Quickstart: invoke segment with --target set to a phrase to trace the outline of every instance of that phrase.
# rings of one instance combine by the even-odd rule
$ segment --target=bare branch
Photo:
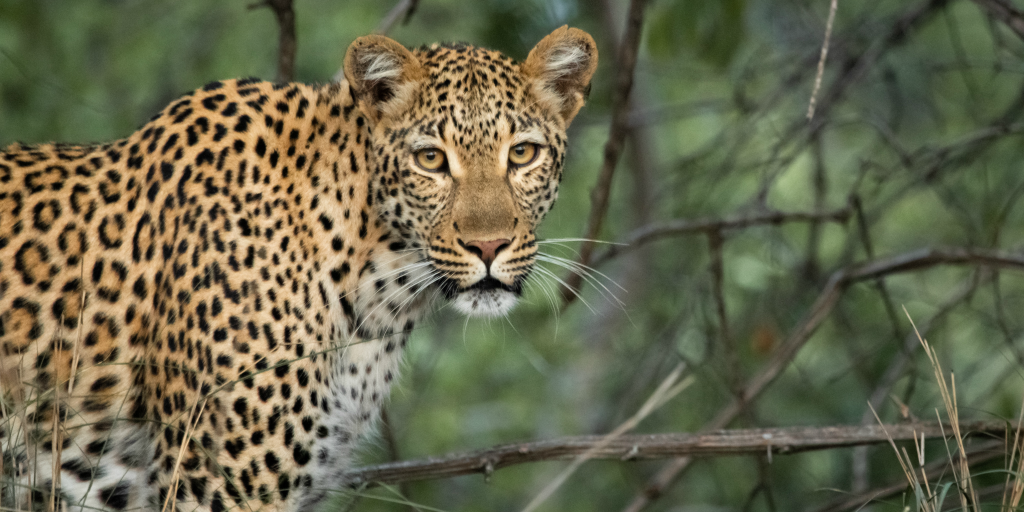
[[[294,80],[295,59],[297,50],[297,43],[295,17],[292,0],[264,0],[250,5],[249,9],[268,7],[273,11],[277,19],[280,31],[279,40],[278,72],[276,78],[277,82],[289,82]]]
[[[938,423],[818,427],[795,427],[760,429],[739,429],[697,434],[687,433],[624,435],[609,441],[607,436],[580,436],[502,445],[482,450],[436,458],[388,463],[357,469],[346,475],[351,487],[371,486],[429,479],[437,479],[476,473],[488,473],[501,468],[531,462],[574,459],[584,453],[595,459],[631,461],[683,456],[716,456],[771,453],[781,455],[817,450],[887,443],[886,431],[895,440],[913,440],[916,432],[917,437],[943,438],[943,430]],[[961,425],[964,431],[973,435],[1003,436],[1007,428],[1007,422],[995,421]]]
[[[735,345],[735,341],[730,333],[725,298],[724,273],[724,260],[723,251],[724,241],[721,230],[713,230],[708,232],[708,243],[711,256],[710,272],[712,281],[712,291],[718,323],[719,339],[724,351],[724,373],[728,383],[730,392],[736,393],[740,392],[741,379],[739,373],[740,369],[738,352]]]
[[[618,69],[613,96],[613,114],[609,136],[604,148],[604,159],[597,183],[591,193],[591,209],[584,238],[594,241],[599,236],[608,206],[611,184],[628,129],[629,99],[634,79],[634,74],[647,0],[631,0],[627,25],[620,44],[616,61]],[[571,273],[566,279],[567,286],[563,287],[561,291],[564,303],[568,304],[572,302],[575,296],[572,291],[579,288],[582,278],[578,273]],[[594,248],[594,242],[586,241],[581,245],[579,262],[584,265],[589,265]]]
[[[999,19],[1019,37],[1024,40],[1024,12],[1005,0],[972,0],[977,4],[995,18]]]
[[[670,220],[641,227],[628,234],[622,242],[611,247],[594,259],[593,266],[598,265],[626,252],[633,250],[642,245],[667,237],[694,234],[708,234],[728,230],[767,225],[776,225],[793,222],[817,222],[821,221],[845,223],[851,215],[850,207],[822,212],[771,212],[727,218],[681,219]]]
[[[741,396],[719,411],[717,415],[704,426],[704,431],[724,428],[736,418],[752,400],[762,393],[793,360],[820,325],[827,318],[847,287],[857,282],[893,274],[943,265],[977,265],[1024,270],[1024,255],[994,250],[966,248],[927,248],[850,266],[834,272],[823,290],[798,325],[772,355],[770,359],[747,383]],[[664,493],[689,465],[692,459],[686,456],[667,463],[649,482],[642,494],[638,495],[624,510],[635,512],[642,510]]]
[[[401,20],[402,24],[407,24],[409,20],[414,13],[419,3],[419,0],[400,0],[382,20],[374,33],[386,35],[392,30],[395,24]]]

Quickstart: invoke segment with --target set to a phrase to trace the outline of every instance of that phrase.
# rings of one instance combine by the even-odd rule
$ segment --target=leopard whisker
[[[539,266],[534,267],[540,274],[549,278],[562,285],[563,288],[567,289],[583,303],[592,313],[596,314],[596,312],[593,308],[581,295],[581,294],[568,285],[565,281],[546,268]]]
[[[403,301],[399,304],[397,310],[401,311],[407,304],[415,299],[433,284],[441,280],[440,274],[433,270],[424,277],[420,282],[423,283],[417,290],[413,292]],[[392,318],[392,321],[397,318],[397,311]]]
[[[389,304],[390,300],[397,295],[415,286],[432,278],[432,274],[429,272],[400,286],[390,293],[368,312],[364,315],[363,319],[356,328],[357,331],[370,321],[375,313],[383,307]],[[396,316],[392,316],[392,320],[397,317]],[[397,315],[397,311],[392,314]]]
[[[361,283],[349,293],[357,293],[361,291],[366,287],[373,285],[378,281],[382,280],[386,280],[392,276],[399,275],[404,272],[408,273],[424,267],[428,267],[432,264],[428,261],[424,260],[408,264],[384,273],[383,274],[375,275],[375,279],[365,281]]]
[[[552,293],[551,289],[547,286],[547,282],[541,279],[533,280],[526,280],[525,286],[527,287],[539,289],[543,293],[556,316],[559,312],[559,309]]]
[[[621,290],[625,292],[626,290],[605,274],[588,267],[583,266],[577,262],[544,254],[538,253],[538,260],[564,268],[569,271],[581,276],[584,280],[597,288],[601,295],[617,304],[618,306],[623,307],[624,303],[599,279],[593,275],[595,273],[602,277]]]
[[[429,259],[423,258],[422,259],[402,266],[382,274],[376,276],[377,280],[389,277],[392,275],[415,268],[419,266],[430,265]],[[380,262],[381,265],[388,265],[405,257],[407,255],[401,254],[386,261]]]
[[[628,293],[628,291],[616,282],[611,277],[592,267],[573,260],[553,255],[548,253],[538,252],[538,256],[543,258],[550,263],[558,264],[569,270],[577,270],[584,273],[591,274],[595,274],[607,280],[622,291]]]
[[[551,282],[542,278],[539,278],[535,280],[531,279],[526,281],[525,286],[539,289],[544,295],[553,314],[555,324],[554,327],[554,335],[556,340],[559,327],[561,309],[558,306],[558,302],[555,297],[557,296],[557,290]]]
[[[579,258],[580,254],[578,250],[567,243],[574,242],[587,242],[625,246],[629,244],[627,244],[583,238],[553,238],[555,239],[535,240],[535,242],[538,246],[543,245],[550,245],[559,247],[574,254]]]
[[[551,238],[553,239],[536,240],[537,244],[559,243],[570,242],[587,242],[605,244],[610,245],[627,246],[628,244],[617,242],[606,241],[586,238]]]

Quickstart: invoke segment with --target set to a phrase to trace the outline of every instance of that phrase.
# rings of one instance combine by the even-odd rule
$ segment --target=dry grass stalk
[[[869,408],[885,432],[891,446],[896,454],[901,467],[908,482],[913,488],[922,512],[936,512],[936,508],[930,499],[926,498],[931,495],[927,478],[923,468],[921,473],[924,478],[924,486],[913,468],[912,460],[904,448],[902,451],[896,445],[892,438],[884,428],[884,424],[871,404],[868,403]],[[918,448],[919,466],[923,466],[923,451]]]
[[[51,483],[49,509],[52,512],[56,512],[58,503],[57,501],[58,491],[60,487],[60,472],[63,437],[61,427],[59,411],[59,401],[56,396],[58,390],[55,389],[55,398],[53,402],[52,413],[53,414],[52,421],[51,448],[52,457],[51,468]]]
[[[62,418],[60,412],[61,394],[60,383],[54,384],[53,397],[51,447],[51,482],[49,508],[50,512],[54,512],[64,509],[63,503],[59,501],[59,490],[61,486],[61,473],[63,442],[67,432],[65,424],[67,417]],[[67,384],[67,398],[72,396],[80,358],[80,351],[83,319],[84,315],[79,314],[76,330],[76,341],[72,348],[72,359]],[[62,334],[61,328],[64,324],[64,317],[62,314],[54,337],[59,338]],[[85,306],[86,294],[83,289],[80,299],[83,311]],[[81,272],[84,279],[84,266]],[[70,416],[70,410],[66,413]]]
[[[1017,510],[1024,493],[1024,481],[1021,477],[1024,473],[1024,436],[1020,435],[1024,422],[1024,401],[1022,401],[1021,410],[1019,414],[1016,428],[1012,443],[1007,439],[1009,445],[1006,450],[1010,455],[1006,465],[1007,469],[1007,474],[1001,503],[1003,504],[1001,510],[1008,511]],[[1012,486],[1009,480],[1013,477]]]
[[[826,31],[821,49],[813,88],[806,115],[808,121],[812,120],[815,112],[818,95],[822,82],[825,64],[827,58],[832,31],[837,8],[838,0],[831,0],[829,13],[826,24]]]
[[[5,428],[10,429],[10,410],[7,405],[7,399],[4,392],[0,391],[0,418],[4,418],[0,424],[0,428]],[[6,488],[6,484],[2,476],[5,474],[4,457],[0,453],[0,494],[2,494]],[[1,358],[0,361],[0,383],[6,375],[6,371]],[[13,432],[8,431],[8,442],[13,447],[14,436]]]
[[[199,399],[194,404],[189,416],[186,421],[186,430],[176,460],[167,496],[162,507],[161,512],[167,512],[167,510],[176,510],[175,505],[178,484],[180,477],[179,472],[181,462],[195,429],[200,421],[204,409],[207,401],[201,400],[203,405],[199,406]],[[197,412],[197,405],[199,407]]]
[[[956,453],[951,452],[947,442],[945,447],[950,461],[960,503],[960,511],[980,511],[981,504],[972,479],[963,441],[964,436],[960,425],[956,390],[955,375],[951,373],[948,384],[934,348],[922,337],[911,317],[911,325],[928,358],[936,380],[951,431],[950,436],[956,441]],[[1021,408],[1012,442],[1007,431],[1006,450],[1009,456],[1007,461],[1006,478],[999,510],[1007,512],[1017,510],[1024,495],[1024,438],[1021,431],[1024,424],[1024,402]],[[951,484],[936,487],[936,491],[941,490],[938,494],[933,493],[924,470],[924,437],[915,446],[921,471],[921,479],[912,468],[911,458],[906,450],[897,448],[891,437],[886,433],[908,482],[913,489],[918,509],[924,512],[937,512],[944,509],[943,503]],[[879,416],[869,404],[876,419],[881,424]],[[942,425],[941,414],[936,408],[936,414]]]
[[[659,385],[635,414],[604,437],[601,442],[579,456],[552,481],[524,508],[522,512],[531,512],[539,507],[545,501],[587,460],[618,437],[635,428],[643,419],[662,406],[690,385],[695,379],[691,376],[678,383],[677,382],[685,367],[684,363],[679,363]]]
[[[978,497],[973,485],[963,443],[963,436],[960,426],[954,374],[950,373],[950,384],[946,382],[942,368],[937,356],[930,345],[921,335],[909,314],[904,307],[905,313],[910,321],[913,328],[933,369],[935,379],[939,386],[939,390],[950,426],[952,430],[952,436],[957,444],[957,453],[955,459],[946,444],[947,455],[953,464],[953,474],[960,491],[958,494],[963,510],[976,509],[979,505]],[[941,417],[937,409],[936,414],[941,423]]]

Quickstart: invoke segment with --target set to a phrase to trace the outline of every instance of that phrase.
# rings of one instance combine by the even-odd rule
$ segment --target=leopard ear
[[[344,73],[360,109],[369,117],[371,122],[376,122],[382,117],[402,111],[410,101],[415,85],[422,77],[424,73],[416,57],[407,49],[396,41],[382,35],[370,35],[356,39],[348,48],[344,62]]]
[[[585,102],[590,90],[590,80],[597,66],[598,54],[595,42],[589,34],[579,29],[562,26],[544,38],[532,49],[522,67],[524,73],[536,80],[535,92],[540,98],[558,111],[568,126]]]

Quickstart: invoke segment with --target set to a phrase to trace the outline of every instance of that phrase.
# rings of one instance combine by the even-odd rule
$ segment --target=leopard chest
[[[303,496],[302,503],[314,503],[322,499],[323,489],[336,488],[346,469],[350,468],[354,443],[373,426],[399,372],[402,354],[413,325],[426,309],[425,292],[433,275],[414,255],[383,251],[367,260],[349,288],[335,290],[329,301],[332,321],[329,343],[315,359],[310,357],[309,369],[300,372],[302,385],[310,381],[299,413],[294,401],[287,405],[295,435],[292,457],[306,475],[299,484],[308,483],[310,488]]]

